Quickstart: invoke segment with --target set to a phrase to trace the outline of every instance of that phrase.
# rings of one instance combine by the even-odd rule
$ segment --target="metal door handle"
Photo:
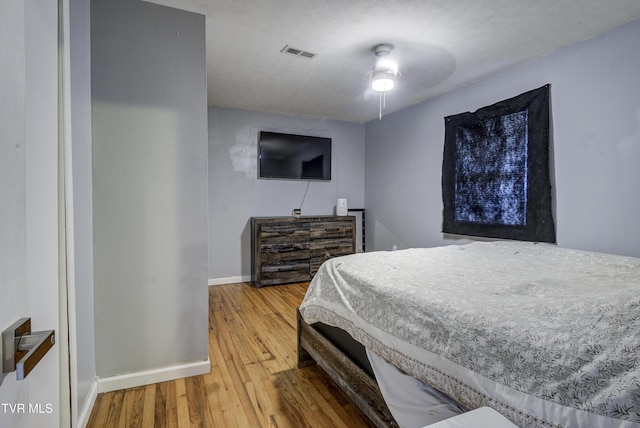
[[[31,318],[22,318],[2,333],[3,361],[3,373],[8,373],[16,370],[17,380],[23,380],[51,348],[55,343],[55,330],[50,330],[34,332],[31,331]]]

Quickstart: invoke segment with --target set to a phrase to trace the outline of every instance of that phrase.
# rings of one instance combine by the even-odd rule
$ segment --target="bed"
[[[431,248],[357,254],[333,259],[324,263],[314,278],[298,311],[298,367],[319,363],[327,372],[377,426],[397,426],[364,353],[372,352],[394,367],[452,399],[466,411],[489,406],[520,427],[640,427],[640,259],[559,248],[554,245],[512,241],[496,241]]]

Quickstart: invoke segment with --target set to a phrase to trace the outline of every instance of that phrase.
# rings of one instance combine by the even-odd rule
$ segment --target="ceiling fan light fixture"
[[[376,64],[371,72],[367,73],[367,78],[371,86],[372,90],[379,93],[379,119],[381,119],[383,111],[386,106],[386,93],[394,89],[396,81],[400,76],[396,63],[388,59],[393,49],[393,45],[385,43],[374,46],[372,50],[377,58]]]
[[[380,92],[387,92],[394,89],[397,78],[397,73],[395,73],[391,70],[387,69],[380,69],[372,71],[370,78],[371,86],[373,91]]]

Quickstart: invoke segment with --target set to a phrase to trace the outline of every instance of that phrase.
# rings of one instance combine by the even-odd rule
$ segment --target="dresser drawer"
[[[353,222],[350,220],[341,220],[337,221],[323,221],[310,224],[309,238],[312,240],[321,239],[341,238],[343,237],[351,239],[353,232]]]
[[[309,222],[301,222],[296,224],[286,223],[278,224],[280,223],[265,224],[260,226],[258,234],[259,234],[262,244],[281,244],[307,242],[309,239]]]
[[[323,257],[326,259],[337,256],[350,254],[353,253],[353,240],[349,237],[344,239],[320,239],[311,241],[309,250],[311,258],[319,257]]]
[[[261,266],[260,270],[261,284],[264,285],[270,285],[297,282],[310,281],[310,264],[308,259],[304,260],[276,263]]]
[[[310,257],[309,246],[309,241],[299,242],[284,241],[279,238],[271,240],[268,242],[262,242],[260,251],[262,263],[269,263],[287,260],[307,259]]]

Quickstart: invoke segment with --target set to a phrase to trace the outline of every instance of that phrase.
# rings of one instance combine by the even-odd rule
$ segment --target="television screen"
[[[259,135],[259,178],[297,179],[306,180],[331,180],[331,138],[298,135],[261,131]]]

